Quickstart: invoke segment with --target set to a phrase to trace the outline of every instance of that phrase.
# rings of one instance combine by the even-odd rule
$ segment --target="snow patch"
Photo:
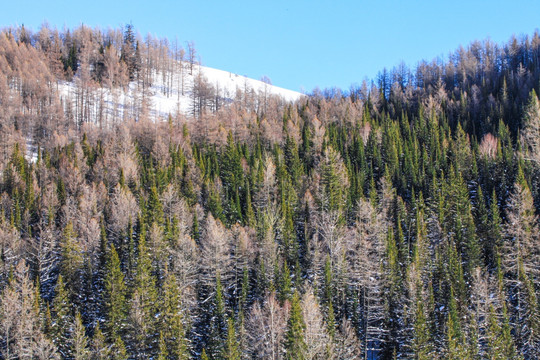
[[[298,92],[271,85],[267,83],[229,72],[195,64],[191,70],[189,63],[182,62],[177,66],[178,71],[167,77],[161,72],[153,70],[149,87],[144,89],[142,81],[132,81],[127,88],[111,88],[104,87],[92,88],[90,97],[82,91],[81,79],[76,76],[71,82],[61,81],[58,85],[58,91],[64,105],[65,111],[70,111],[76,118],[75,120],[88,121],[98,123],[98,119],[108,124],[136,118],[135,113],[145,113],[149,119],[156,121],[167,119],[171,115],[182,114],[187,116],[191,113],[194,100],[194,85],[197,79],[201,74],[215,89],[222,105],[234,101],[238,91],[263,96],[277,95],[287,102],[293,102],[305,96]],[[84,120],[77,118],[85,116]]]

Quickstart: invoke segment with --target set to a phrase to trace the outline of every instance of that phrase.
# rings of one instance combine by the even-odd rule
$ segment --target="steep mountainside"
[[[82,27],[72,32],[28,34],[21,27],[0,34],[0,359],[273,359],[454,360],[459,359],[536,360],[540,358],[540,104],[540,33],[501,45],[477,41],[450,54],[447,61],[420,62],[414,70],[402,66],[381,73],[377,80],[344,93],[335,88],[301,96],[228,73],[196,66],[191,45],[187,57],[175,47],[149,39],[139,43],[131,30],[103,32]]]

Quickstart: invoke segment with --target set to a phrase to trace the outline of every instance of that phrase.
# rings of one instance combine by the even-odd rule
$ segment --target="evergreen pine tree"
[[[201,360],[209,360],[209,358],[207,354],[206,355],[206,351],[207,350],[203,349],[201,355]]]
[[[498,360],[510,360],[517,359],[511,335],[509,332],[509,327],[507,323],[506,310],[503,308],[502,321],[502,325],[492,304],[489,309],[487,335],[487,352],[486,354],[489,359]]]
[[[72,299],[78,297],[81,291],[81,280],[83,263],[84,261],[82,251],[78,242],[73,228],[73,224],[69,222],[64,229],[61,244],[61,273]]]
[[[192,237],[198,244],[200,237],[200,231],[198,218],[197,213],[195,210],[193,217],[192,228]]]
[[[324,156],[321,162],[319,171],[321,178],[320,182],[321,192],[319,196],[319,200],[321,204],[321,209],[325,211],[343,211],[346,204],[347,192],[349,185],[347,170],[339,153],[331,148],[327,148],[324,153]]]
[[[73,360],[90,360],[90,351],[88,347],[88,339],[86,335],[85,330],[80,313],[77,311],[73,328],[71,343],[71,352]]]
[[[462,330],[453,289],[451,288],[450,294],[448,315],[447,322],[447,358],[450,360],[461,360],[467,358],[467,353],[465,345],[465,338]]]
[[[326,318],[327,326],[329,335],[333,338],[335,334],[336,328],[334,309],[333,304],[334,286],[333,282],[331,265],[329,256],[327,256],[324,269],[323,286],[323,304],[327,307]]]
[[[176,278],[172,272],[166,272],[166,275],[161,297],[162,301],[160,308],[161,321],[158,328],[162,329],[160,343],[163,341],[168,352],[172,356],[176,359],[185,359],[188,355],[187,345],[181,310],[181,300]]]
[[[245,223],[247,226],[254,227],[255,225],[255,214],[253,209],[251,193],[249,181],[246,178],[244,187],[245,189],[245,206],[244,217]]]
[[[147,224],[157,223],[159,224],[163,224],[164,217],[163,214],[163,206],[159,198],[159,195],[157,187],[155,185],[151,187],[148,198],[146,213],[147,216],[145,220]]]
[[[124,328],[124,324],[127,314],[127,304],[126,300],[127,290],[123,273],[120,267],[120,261],[114,245],[111,245],[108,256],[104,284],[104,299],[106,318],[107,316],[106,328],[109,336],[113,339],[121,334]]]
[[[286,300],[290,300],[292,293],[292,284],[290,272],[289,267],[286,260],[284,260],[281,271],[278,271],[276,276],[279,287],[278,290],[278,298],[282,304]]]
[[[424,305],[422,301],[417,301],[414,329],[414,333],[413,348],[415,359],[420,360],[425,360],[432,359],[432,347],[430,331],[428,321],[426,317],[424,309]]]
[[[488,241],[491,245],[492,259],[494,266],[496,263],[498,249],[500,249],[502,245],[502,232],[503,232],[501,219],[497,197],[494,188],[492,196],[490,207],[490,216]]]
[[[511,332],[511,328],[509,322],[507,308],[506,303],[503,303],[502,316],[502,327],[501,331],[502,345],[502,352],[506,357],[506,359],[518,359],[516,352],[514,341]]]
[[[104,334],[102,333],[101,328],[98,321],[94,330],[94,333],[91,344],[91,356],[92,360],[105,360],[109,358],[109,350],[105,340]]]
[[[55,289],[55,296],[53,300],[53,304],[52,311],[53,315],[51,327],[51,338],[53,342],[57,347],[60,354],[64,357],[70,358],[72,356],[71,345],[71,335],[70,330],[72,322],[73,322],[72,317],[71,303],[69,299],[68,292],[65,286],[62,275],[59,275]]]
[[[287,328],[285,336],[285,341],[284,345],[285,349],[285,358],[289,360],[305,360],[306,345],[304,337],[304,333],[306,328],[304,321],[298,292],[294,292],[291,303],[291,307],[287,324]]]
[[[207,344],[208,354],[211,359],[218,359],[225,349],[225,344],[227,329],[226,314],[225,303],[222,284],[221,283],[221,277],[219,273],[216,276],[216,290],[215,294],[211,320],[210,322],[209,337]]]
[[[228,360],[241,360],[241,355],[235,329],[233,320],[229,317],[227,324],[228,324],[227,329],[227,335],[222,357]]]
[[[110,359],[115,360],[126,360],[128,359],[128,355],[124,342],[120,337],[121,336],[117,335],[114,337],[114,341],[111,348],[109,352]]]
[[[168,356],[168,352],[166,343],[162,332],[160,331],[159,343],[159,347],[158,360],[167,360]]]
[[[151,349],[151,344],[158,340],[155,330],[155,324],[157,305],[157,294],[155,278],[152,274],[152,264],[145,238],[142,234],[139,239],[137,264],[133,284],[133,292],[130,301],[130,327],[129,346],[134,346],[135,351],[141,356],[143,355],[147,356]]]

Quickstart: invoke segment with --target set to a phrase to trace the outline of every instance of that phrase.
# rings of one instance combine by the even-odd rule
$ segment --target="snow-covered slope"
[[[264,92],[265,90],[272,95],[277,95],[282,97],[287,101],[295,101],[304,95],[298,92],[267,84],[261,81],[252,79],[247,77],[225,71],[202,66],[200,66],[202,73],[208,80],[212,84],[217,88],[219,87],[227,89],[230,93],[234,94],[237,89],[244,90],[245,88],[252,89],[256,92]]]
[[[117,88],[113,89],[102,87],[92,89],[89,94],[79,90],[80,79],[76,76],[72,82],[62,82],[59,86],[59,93],[63,100],[64,107],[72,106],[70,110],[74,116],[83,117],[85,121],[110,123],[130,118],[138,118],[141,114],[145,114],[152,120],[166,119],[170,115],[183,114],[189,116],[192,112],[194,100],[194,85],[201,76],[210,85],[215,89],[214,98],[218,96],[221,105],[234,101],[240,91],[259,98],[264,96],[275,95],[282,97],[286,101],[295,101],[305,95],[300,93],[275,86],[236,74],[195,64],[191,70],[190,64],[183,62],[181,71],[179,65],[176,72],[165,74],[154,70],[152,74],[149,88],[143,90],[142,82],[132,81],[127,89]],[[86,99],[81,100],[80,93],[85,93]]]

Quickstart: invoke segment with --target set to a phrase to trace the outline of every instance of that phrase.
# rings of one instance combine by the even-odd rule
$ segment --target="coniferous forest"
[[[477,41],[453,51],[447,58],[382,71],[376,80],[346,89],[317,90],[293,103],[251,91],[238,91],[234,101],[220,101],[217,91],[203,81],[193,88],[194,112],[171,114],[160,122],[148,118],[146,90],[156,76],[167,83],[175,71],[189,72],[197,56],[192,42],[186,50],[165,40],[139,36],[132,26],[106,31],[84,27],[61,31],[44,26],[35,34],[23,27],[3,29],[0,36],[0,355],[1,359],[540,359],[540,106],[540,34],[512,38],[504,45]],[[103,117],[99,99],[103,89],[119,90],[131,85],[140,90],[140,100],[119,119]],[[65,82],[73,83],[74,96],[67,98],[58,89]]]

